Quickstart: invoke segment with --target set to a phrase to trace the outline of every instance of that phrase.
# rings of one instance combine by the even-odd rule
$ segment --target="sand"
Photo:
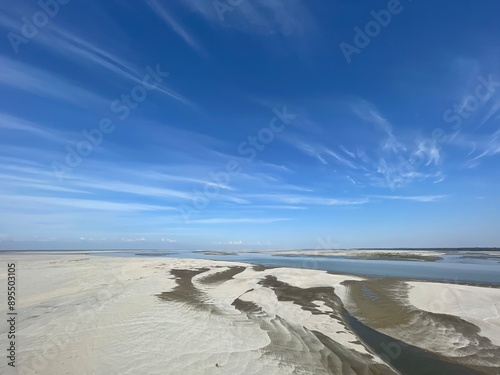
[[[359,281],[345,281],[346,291],[343,302],[350,313],[363,323],[379,332],[419,349],[434,353],[449,362],[473,373],[500,374],[500,354],[497,305],[500,300],[500,289],[494,288],[446,284],[434,282],[418,282],[395,279],[367,279]]]
[[[448,314],[459,317],[476,325],[480,328],[480,335],[489,338],[495,345],[500,346],[500,288],[488,288],[473,286],[440,283],[420,282],[408,282],[407,284],[411,287],[409,291],[409,303],[419,309],[435,313]]]
[[[18,374],[198,374],[332,374],[336,373],[363,374],[397,374],[359,341],[342,320],[330,318],[329,314],[338,315],[337,306],[324,304],[335,296],[333,287],[350,276],[334,276],[323,272],[289,269],[256,270],[247,264],[191,259],[102,257],[98,256],[25,254],[1,256],[0,285],[6,283],[6,263],[14,261],[17,265],[18,299],[17,303],[18,319],[16,370]],[[317,301],[318,314],[303,310],[299,304],[279,300],[271,287],[263,286],[261,281],[273,274],[306,287],[323,286],[328,288],[329,300],[322,295],[311,294]],[[3,318],[0,322],[0,346],[6,347],[7,324]],[[0,374],[14,373],[5,360],[0,360]],[[0,316],[6,317],[6,303],[1,303]],[[0,301],[6,301],[5,288],[1,288]]]
[[[16,370],[8,367],[6,359],[0,360],[1,374],[221,374],[382,374],[395,375],[397,363],[375,353],[352,329],[346,315],[346,310],[361,322],[394,340],[398,340],[435,355],[436,359],[448,361],[463,373],[500,374],[499,313],[500,289],[392,279],[380,279],[331,274],[324,271],[290,268],[268,268],[233,262],[173,258],[94,256],[84,254],[0,253],[0,329],[0,347],[7,347],[6,296],[6,264],[14,261],[17,266],[17,307]]]

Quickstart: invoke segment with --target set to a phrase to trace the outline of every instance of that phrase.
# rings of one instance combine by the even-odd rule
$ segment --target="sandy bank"
[[[479,287],[425,282],[417,282],[394,279],[367,279],[359,281],[344,281],[347,288],[344,298],[344,304],[351,314],[366,325],[382,333],[402,342],[435,354],[449,362],[458,365],[464,373],[500,374],[500,351],[498,329],[498,313],[497,306],[500,296],[498,288]]]
[[[341,303],[333,288],[351,277],[330,275],[325,272],[291,269],[256,270],[247,264],[190,259],[101,257],[80,255],[16,255],[8,254],[8,261],[17,263],[18,296],[17,369],[22,374],[287,374],[295,373],[312,374],[396,374],[361,343],[340,318]],[[295,303],[287,300],[286,290],[278,297],[273,288],[262,281],[268,277],[286,280],[300,293],[301,287],[325,289],[308,289]],[[3,320],[0,324],[0,345],[6,345],[7,324]],[[0,361],[0,373],[10,373],[6,361]],[[1,266],[0,283],[6,282],[5,267]],[[7,259],[4,255],[0,262],[7,264]],[[0,314],[6,315],[4,303]],[[3,287],[0,299],[5,300]],[[301,304],[307,304],[308,309],[303,309]]]
[[[476,325],[480,328],[480,334],[490,339],[496,345],[500,346],[500,288],[488,288],[472,286],[451,284],[423,282],[407,282],[411,287],[409,290],[409,303],[419,309],[435,313],[448,314],[457,316]]]
[[[373,260],[392,260],[396,261],[400,260],[415,261],[433,261],[440,260],[445,253],[441,251],[417,250],[395,250],[391,249],[385,250],[363,250],[359,249],[345,250],[326,250],[320,249],[318,250],[297,250],[275,251],[268,252],[273,255],[290,256],[327,257],[346,257],[358,259]]]

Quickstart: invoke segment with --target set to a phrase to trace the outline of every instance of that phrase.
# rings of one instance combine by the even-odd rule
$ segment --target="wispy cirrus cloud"
[[[140,67],[135,64],[131,63],[127,57],[122,57],[100,47],[95,43],[89,42],[77,36],[65,29],[53,27],[50,34],[44,34],[38,40],[45,46],[83,66],[92,66],[104,69],[122,79],[128,80],[137,84],[142,84],[143,79],[146,74],[144,65]],[[163,81],[155,87],[155,91],[162,93],[172,99],[197,110],[197,106],[190,100],[179,93],[169,88]],[[153,61],[151,65],[155,65]]]
[[[248,198],[257,198],[263,201],[267,201],[292,205],[296,205],[300,204],[305,205],[338,206],[355,205],[359,205],[368,203],[370,199],[364,198],[351,198],[353,199],[324,197],[312,195],[284,194],[249,194]]]
[[[405,201],[424,202],[436,202],[441,201],[449,197],[448,195],[427,195],[413,196],[391,195],[374,195],[371,197],[376,198],[390,200],[401,200]]]
[[[190,46],[201,55],[206,55],[207,53],[195,36],[191,33],[178,21],[178,17],[174,17],[165,6],[165,4],[161,4],[156,0],[146,0],[146,2],[161,19],[178,35]]]
[[[58,130],[49,128],[45,126],[40,125],[29,120],[8,114],[4,113],[0,113],[0,130],[7,132],[19,132],[42,138],[49,141],[63,143],[69,143],[69,140]]]
[[[488,110],[488,111],[482,118],[478,125],[476,125],[476,129],[477,129],[487,123],[492,119],[496,120],[500,119],[500,98],[496,97],[492,102]]]
[[[248,242],[241,240],[230,240],[226,241],[217,241],[213,243],[216,245],[227,245],[232,246],[236,245],[255,246],[261,246],[265,245],[269,246],[270,245],[270,241],[264,241]]]
[[[352,111],[357,118],[374,125],[374,127],[360,127],[360,139],[368,139],[370,143],[360,143],[348,148],[339,140],[331,144],[326,144],[322,141],[307,140],[311,135],[285,134],[281,139],[302,153],[316,159],[322,166],[335,168],[335,173],[344,173],[347,179],[357,186],[366,186],[387,187],[393,189],[432,178],[436,182],[444,181],[444,175],[441,170],[442,156],[440,148],[435,140],[419,137],[406,144],[399,140],[395,134],[392,125],[378,110],[374,105],[364,100],[354,100],[351,104]],[[371,135],[375,131],[376,136]]]
[[[303,153],[310,156],[315,158],[323,164],[327,164],[327,162],[322,155],[323,147],[316,147],[297,138],[288,136],[283,138],[285,140],[290,144]]]
[[[285,35],[301,34],[315,28],[315,23],[313,18],[305,3],[298,0],[289,0],[286,3],[280,0],[266,0],[242,1],[234,4],[228,3],[220,5],[220,3],[201,0],[188,0],[182,2],[192,10],[196,12],[213,26],[218,26],[222,27],[226,26],[235,28],[248,33],[266,35],[279,33]]]
[[[474,149],[471,155],[471,158],[467,161],[468,165],[477,165],[480,159],[485,157],[489,157],[500,153],[500,130],[497,130],[492,134],[488,136],[485,140],[479,143],[474,142]]]
[[[434,165],[438,165],[441,160],[441,154],[436,141],[432,139],[428,139],[426,140],[420,140],[416,141],[416,149],[412,153],[412,157],[420,157],[424,159],[425,166]]]
[[[474,133],[466,132],[462,132],[458,133],[452,138],[447,141],[448,145],[457,149],[463,153],[465,160],[462,165],[467,168],[477,168],[484,160],[486,158],[494,156],[500,153],[500,130],[496,130],[491,133],[486,132],[486,128],[481,132]]]
[[[128,193],[134,195],[141,195],[150,197],[165,198],[172,198],[189,199],[191,198],[190,194],[184,191],[171,189],[154,187],[149,185],[144,185],[120,182],[118,181],[111,181],[98,181],[92,182],[80,181],[76,183],[77,185],[85,188],[89,188],[97,190],[103,190],[117,192]]]
[[[115,54],[109,49],[99,46],[99,43],[86,40],[67,29],[54,24],[50,24],[30,42],[41,45],[46,49],[54,52],[80,66],[91,75],[95,74],[97,68],[102,69],[116,77],[140,84],[146,73],[143,66],[139,66],[131,62],[130,56],[122,56]],[[69,82],[55,73],[44,71],[22,63],[17,62],[18,67],[11,67],[12,63],[5,57],[0,56],[0,63],[3,68],[0,72],[0,81],[13,87],[26,89],[43,96],[50,96],[79,103],[86,99],[83,103],[87,108],[94,103],[87,101],[91,98],[100,99],[102,104],[109,106],[109,99],[100,97],[96,94],[78,86],[76,82]],[[170,88],[166,84],[162,83],[156,86],[155,90],[178,102],[197,110],[199,109],[192,101]],[[12,19],[8,17],[0,17],[0,25],[12,29]],[[74,91],[72,95],[64,95],[70,88]],[[107,80],[111,83],[118,84],[111,80]],[[151,65],[156,62],[152,60]]]
[[[252,206],[248,208],[254,209],[258,209],[275,210],[304,210],[308,208],[304,206],[290,205],[252,205]]]
[[[33,196],[24,194],[14,195],[2,194],[4,195],[0,195],[0,199],[5,202],[3,206],[18,207],[31,207],[62,206],[72,208],[77,208],[87,210],[114,211],[126,212],[127,211],[163,211],[168,210],[173,211],[177,209],[167,206],[136,203],[123,203],[112,201],[89,199],[64,198],[60,197],[44,196]]]
[[[325,165],[329,164],[332,159],[336,162],[345,166],[355,169],[359,169],[361,166],[357,165],[353,160],[353,155],[351,152],[347,152],[345,157],[326,146],[319,144],[310,143],[298,138],[298,137],[293,135],[290,135],[282,137],[283,140],[298,150],[305,154],[317,159],[321,163]],[[340,149],[344,152],[346,151]]]
[[[0,71],[0,84],[11,89],[22,91],[29,94],[44,98],[51,99],[70,104],[82,108],[94,107],[96,106],[101,107],[109,105],[109,101],[99,94],[79,86],[75,82],[71,82],[57,74],[42,69],[32,65],[13,60],[7,57],[0,55],[0,64],[2,68]]]
[[[162,242],[173,243],[177,242],[177,240],[169,238],[163,238],[162,236],[161,241]]]
[[[434,178],[438,183],[444,179],[440,166],[442,159],[440,148],[434,139],[419,137],[406,144],[398,139],[394,132],[394,126],[379,111],[374,105],[365,100],[357,100],[352,105],[353,112],[361,119],[372,124],[384,134],[379,143],[379,149],[371,150],[374,156],[370,157],[366,156],[365,159],[368,170],[367,176],[374,186],[384,186],[393,189],[418,181]]]
[[[286,218],[264,217],[253,217],[249,218],[241,217],[234,218],[222,217],[214,217],[216,218],[200,219],[195,219],[190,221],[191,223],[196,224],[236,224],[240,223],[255,224],[264,224],[292,220],[292,218]]]
[[[332,157],[338,162],[346,166],[355,169],[363,168],[362,167],[355,164],[352,160],[348,160],[348,158],[342,156],[338,153],[327,148],[326,148],[322,151],[326,154],[331,156]],[[352,154],[348,153],[348,156],[352,159],[356,158],[352,156]]]
[[[353,112],[360,118],[375,125],[379,129],[386,135],[385,139],[382,142],[382,149],[385,151],[391,151],[396,153],[400,151],[406,151],[406,147],[400,142],[399,142],[394,134],[393,127],[385,117],[380,114],[374,105],[364,100],[360,100],[352,104]]]
[[[141,237],[139,238],[121,238],[122,242],[142,242],[146,241],[146,238],[145,237]]]

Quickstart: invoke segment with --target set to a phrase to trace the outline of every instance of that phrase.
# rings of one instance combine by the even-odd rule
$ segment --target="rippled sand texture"
[[[345,374],[352,375],[399,374],[500,374],[499,320],[497,306],[500,300],[500,289],[389,279],[373,279],[331,274],[324,271],[286,268],[267,268],[238,263],[191,259],[102,257],[81,255],[1,254],[1,263],[16,261],[18,273],[18,307],[17,370],[19,374],[106,374]],[[6,347],[7,322],[0,321],[0,347]],[[0,360],[0,374],[10,373],[5,360]],[[5,266],[0,268],[0,285],[6,282]],[[0,304],[0,316],[6,316],[6,304]],[[0,300],[6,301],[5,289],[0,287]]]
[[[180,259],[124,258],[79,256],[18,255],[16,260],[18,272],[19,312],[18,370],[20,374],[249,374],[397,374],[367,349],[347,327],[341,317],[342,301],[335,295],[334,288],[345,289],[339,283],[356,277],[330,275],[325,272],[288,269],[266,269],[235,263]],[[0,322],[0,345],[5,346],[6,322]],[[6,361],[0,361],[0,373],[9,374]],[[294,287],[281,279],[294,283]],[[0,279],[6,279],[2,272]]]
[[[347,290],[344,302],[347,309],[363,323],[376,330],[411,345],[434,353],[451,363],[457,364],[470,369],[468,373],[500,374],[500,363],[499,330],[500,322],[495,305],[500,302],[500,289],[425,282],[408,282],[392,279],[367,279],[360,281],[346,281]],[[491,317],[490,321],[474,318],[477,314]],[[474,300],[482,302],[472,307]]]

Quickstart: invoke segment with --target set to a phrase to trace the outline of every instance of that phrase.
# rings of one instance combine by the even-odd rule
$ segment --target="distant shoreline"
[[[316,251],[319,249],[282,249],[278,250],[274,249],[228,249],[224,250],[216,249],[189,249],[155,248],[139,248],[135,249],[127,248],[103,248],[101,249],[0,249],[0,252],[102,252],[133,251],[148,251],[153,252],[157,251],[200,252],[210,251],[211,252],[256,252],[265,252],[274,251],[278,252],[297,251]],[[444,247],[408,248],[390,247],[362,248],[339,248],[323,249],[321,250],[349,251],[353,250],[372,251],[382,251],[386,250],[391,251],[500,251],[500,247]]]

